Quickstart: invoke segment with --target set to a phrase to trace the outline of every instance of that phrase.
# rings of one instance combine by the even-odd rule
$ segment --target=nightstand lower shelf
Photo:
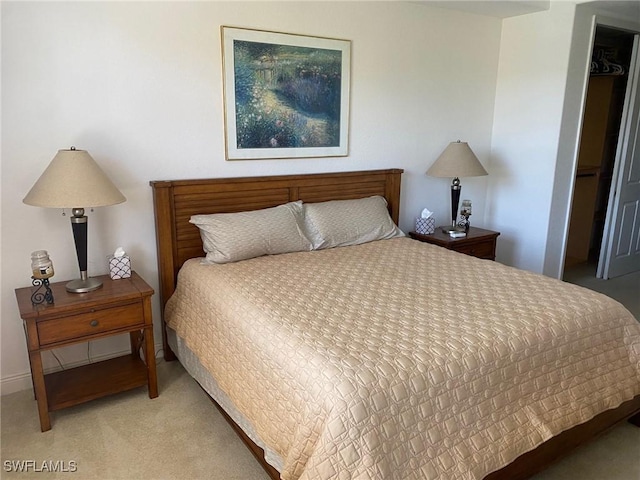
[[[93,400],[105,396],[132,389],[141,386],[147,385],[148,379],[147,365],[137,356],[129,355],[118,357],[45,375],[45,381],[49,411],[54,411]]]

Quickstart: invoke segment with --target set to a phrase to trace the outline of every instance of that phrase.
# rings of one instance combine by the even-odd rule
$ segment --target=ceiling
[[[577,3],[583,3],[596,6],[601,10],[612,14],[618,17],[624,18],[633,22],[640,23],[640,2],[636,0],[600,0],[596,1],[582,0],[577,0]]]
[[[462,11],[499,18],[505,18],[532,13],[548,10],[552,1],[564,1],[562,0],[418,0],[418,2],[432,6]],[[605,13],[640,23],[640,2],[636,0],[571,0],[577,4],[590,4],[596,6]]]
[[[549,9],[550,4],[550,0],[482,0],[422,0],[418,3],[423,3],[427,5],[472,13],[500,18],[504,18],[531,13],[542,11]]]

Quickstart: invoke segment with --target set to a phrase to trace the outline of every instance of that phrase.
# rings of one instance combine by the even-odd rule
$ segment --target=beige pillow
[[[192,216],[189,222],[199,227],[207,262],[215,263],[228,263],[260,256],[300,251],[308,251],[312,249],[312,245],[303,232],[302,201],[286,203],[276,207],[252,211]]]
[[[339,200],[316,203],[304,203],[305,232],[307,237],[311,240],[314,249],[322,249],[340,246],[354,245],[382,239],[404,236],[403,232],[395,225],[388,212],[386,200],[381,196],[374,196],[366,198],[349,200]]]

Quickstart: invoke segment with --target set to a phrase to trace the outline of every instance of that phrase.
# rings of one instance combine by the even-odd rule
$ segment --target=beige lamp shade
[[[42,207],[59,208],[74,208],[97,207],[112,205],[124,202],[126,199],[101,169],[87,151],[77,150],[73,147],[68,150],[60,150],[23,200],[25,204]]]
[[[488,174],[474,153],[466,142],[451,142],[426,172],[427,175],[435,177],[462,177],[483,176]]]

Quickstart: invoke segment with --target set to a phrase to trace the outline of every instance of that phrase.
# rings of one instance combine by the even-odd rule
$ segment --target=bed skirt
[[[227,414],[245,433],[256,445],[264,450],[264,459],[272,466],[280,472],[282,469],[283,462],[278,454],[269,449],[255,432],[255,430],[251,424],[235,407],[229,398],[219,387],[216,381],[200,362],[194,353],[190,350],[181,337],[178,336],[174,330],[167,326],[167,338],[169,345],[178,358],[180,362],[185,369],[200,385],[207,393]]]

